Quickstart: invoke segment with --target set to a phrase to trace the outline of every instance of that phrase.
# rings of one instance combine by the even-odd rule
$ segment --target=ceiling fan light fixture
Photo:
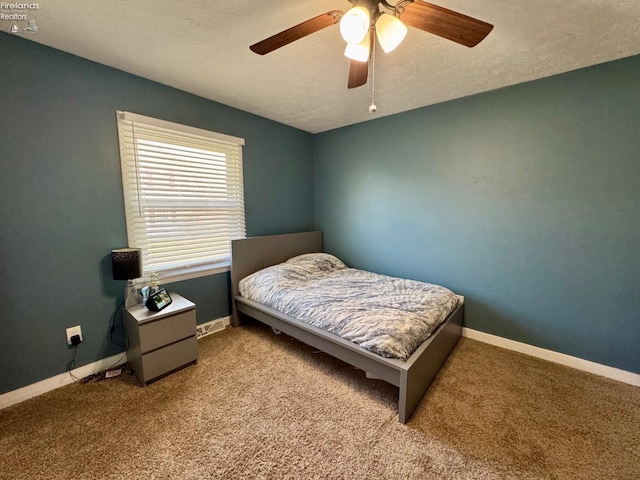
[[[376,22],[375,27],[378,40],[379,43],[385,53],[391,53],[404,39],[408,30],[401,20],[394,16],[389,14],[383,13]]]
[[[362,41],[356,44],[352,43],[348,43],[345,49],[344,55],[352,60],[363,62],[367,62],[368,60],[371,48],[370,43],[370,35],[366,35]]]
[[[369,10],[362,6],[355,6],[346,12],[342,17],[340,21],[340,32],[344,40],[349,44],[358,44],[366,37],[370,27],[371,21]]]

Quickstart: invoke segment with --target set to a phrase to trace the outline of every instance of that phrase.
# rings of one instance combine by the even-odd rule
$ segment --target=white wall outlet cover
[[[71,338],[75,335],[79,335],[80,339],[80,341],[83,341],[82,331],[81,330],[81,326],[77,326],[71,327],[66,329],[67,343],[68,345],[72,345]]]

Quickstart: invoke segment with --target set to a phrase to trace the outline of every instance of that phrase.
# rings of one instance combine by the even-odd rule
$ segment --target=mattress
[[[347,267],[341,260],[329,254],[317,253],[297,256],[283,263],[266,268],[250,275],[239,282],[239,292],[241,296],[265,305],[294,318],[330,332],[355,343],[368,350],[385,357],[406,360],[436,329],[458,305],[459,297],[450,290],[442,286],[418,281],[393,277]]]

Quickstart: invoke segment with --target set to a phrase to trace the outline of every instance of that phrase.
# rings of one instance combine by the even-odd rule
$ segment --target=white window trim
[[[245,139],[202,129],[185,125],[154,118],[124,111],[116,111],[119,117],[126,121],[136,122],[156,127],[169,129],[189,134],[197,135],[234,144],[245,145]]]
[[[138,123],[148,126],[171,130],[176,132],[208,138],[217,141],[240,146],[240,152],[238,156],[240,164],[240,189],[242,189],[242,147],[245,143],[244,139],[232,136],[184,125],[153,118],[129,112],[117,111],[119,137],[120,135],[120,120]],[[190,265],[156,271],[159,281],[163,283],[167,283],[196,278],[230,271],[230,258],[221,262]],[[127,184],[131,182],[127,174],[125,163],[130,159],[125,159],[126,155],[123,149],[122,139],[120,139],[120,146],[125,209],[129,208]],[[130,246],[137,247],[137,245],[133,245],[135,236],[132,232],[134,227],[129,218],[130,213],[127,209],[127,230]],[[144,265],[144,273],[137,283],[148,282],[151,271]],[[242,236],[245,236],[244,230]]]

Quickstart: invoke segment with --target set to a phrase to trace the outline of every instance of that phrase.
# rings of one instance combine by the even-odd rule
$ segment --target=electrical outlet
[[[67,343],[68,345],[72,345],[71,337],[75,335],[79,335],[81,343],[83,340],[82,332],[81,330],[81,326],[79,325],[77,326],[71,327],[66,329]]]

